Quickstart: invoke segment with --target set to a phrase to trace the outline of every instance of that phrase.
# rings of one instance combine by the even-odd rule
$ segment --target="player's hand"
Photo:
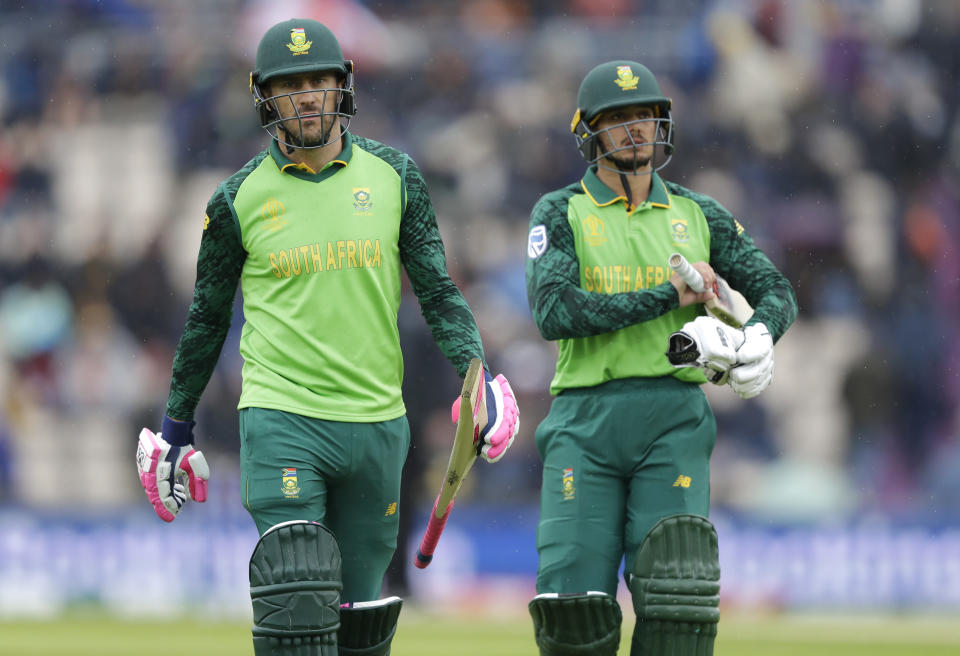
[[[746,399],[754,397],[761,393],[771,382],[774,370],[773,341],[768,329],[763,323],[757,323],[746,327],[743,331],[745,338],[743,343],[737,351],[737,359],[738,365],[731,370],[729,376],[730,385],[741,398]]]
[[[136,457],[140,481],[157,515],[164,521],[172,522],[188,498],[202,503],[207,499],[209,468],[202,452],[194,448],[192,430],[194,422],[179,422],[164,416],[162,431],[156,435],[146,427],[140,433]]]
[[[681,330],[670,334],[667,356],[672,365],[676,367],[698,367],[703,371],[709,381],[719,386],[727,382],[731,371],[738,363],[737,349],[745,342],[745,336],[743,331],[732,327],[711,316],[700,316],[692,321],[685,323]]]
[[[678,307],[685,307],[696,304],[702,304],[714,298],[717,278],[716,274],[710,265],[705,261],[691,262],[692,267],[700,274],[704,282],[704,292],[697,292],[691,288],[679,274],[674,272],[669,281],[676,288],[678,295]]]
[[[519,430],[519,411],[513,391],[505,377],[501,373],[494,378],[484,369],[484,383],[481,387],[481,394],[474,412],[475,420],[482,403],[486,406],[487,420],[485,426],[477,426],[476,430],[482,442],[479,455],[489,462],[497,462],[512,444]],[[452,406],[452,418],[455,424],[459,419],[460,397],[458,397]]]

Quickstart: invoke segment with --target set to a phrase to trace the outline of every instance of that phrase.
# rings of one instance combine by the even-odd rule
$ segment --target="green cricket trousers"
[[[716,421],[700,386],[671,377],[617,379],[594,387],[565,390],[554,399],[548,415],[536,430],[536,444],[543,463],[540,518],[537,531],[538,567],[537,592],[574,593],[595,590],[615,596],[621,561],[631,571],[635,555],[646,534],[660,518],[677,514],[709,515],[709,461],[716,438]]]
[[[383,577],[397,545],[401,471],[410,445],[409,425],[405,416],[384,422],[364,423],[328,421],[281,411],[257,408],[245,408],[240,411],[241,461],[241,489],[243,504],[254,520],[261,535],[276,523],[294,520],[317,521],[328,527],[337,539],[342,557],[343,602],[374,600],[380,596]]]

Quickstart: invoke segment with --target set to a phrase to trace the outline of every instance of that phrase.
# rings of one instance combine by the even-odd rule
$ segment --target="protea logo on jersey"
[[[367,213],[371,210],[372,205],[370,189],[367,187],[353,188],[354,208],[359,211],[354,214]]]
[[[564,500],[571,500],[575,498],[575,492],[573,468],[566,468],[563,470],[562,483],[561,487]]]
[[[617,78],[615,82],[623,91],[634,90],[637,88],[639,81],[639,77],[635,75],[629,65],[621,65],[617,67]]]
[[[312,45],[312,41],[308,41],[305,32],[305,28],[293,28],[291,31],[291,43],[286,44],[293,54],[295,56],[307,53]]]
[[[288,278],[326,271],[363,268],[379,268],[381,264],[381,249],[380,240],[358,239],[330,241],[325,244],[317,243],[289,248],[269,254],[269,261],[275,277],[279,279]]]
[[[678,244],[683,244],[689,241],[689,237],[687,221],[684,219],[677,218],[672,221],[671,226],[672,237],[674,242]]]
[[[282,471],[282,482],[281,491],[284,497],[291,498],[298,498],[301,489],[298,483],[297,472],[296,468],[284,468]]]

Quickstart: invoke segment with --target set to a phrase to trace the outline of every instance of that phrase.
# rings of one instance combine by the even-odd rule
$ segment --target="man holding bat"
[[[194,438],[194,411],[213,370],[231,322],[231,308],[238,283],[243,296],[244,324],[239,348],[244,360],[240,399],[241,495],[261,535],[250,561],[254,651],[258,655],[333,656],[337,654],[388,655],[402,602],[396,597],[378,601],[383,577],[397,544],[401,470],[411,441],[401,390],[403,367],[397,324],[401,293],[401,267],[405,269],[437,344],[463,377],[473,358],[486,414],[475,428],[479,455],[492,462],[501,458],[516,434],[517,408],[509,383],[481,367],[483,351],[475,318],[446,270],[444,249],[427,189],[416,164],[405,153],[347,131],[356,109],[353,68],[330,30],[314,20],[294,19],[270,27],[259,44],[249,84],[260,123],[270,136],[269,147],[217,187],[207,206],[198,258],[194,298],[176,354],[161,433],[142,430],[136,455],[140,480],[159,517],[172,522],[187,500],[205,501],[209,468]],[[176,544],[170,544],[170,566],[177,566]]]
[[[741,397],[755,397],[771,382],[774,345],[797,316],[797,303],[790,284],[729,213],[713,199],[662,179],[658,173],[674,155],[672,106],[649,69],[633,61],[611,61],[595,67],[581,82],[571,128],[580,151],[590,166],[580,181],[542,196],[532,211],[527,251],[527,289],[532,315],[544,338],[558,342],[558,361],[550,392],[557,396],[535,436],[544,465],[537,543],[539,562],[536,597],[529,604],[540,654],[554,656],[589,652],[601,656],[617,654],[622,614],[615,598],[621,561],[636,615],[631,655],[711,654],[718,620],[719,566],[716,532],[709,520],[709,461],[716,437],[715,419],[700,385],[708,380],[730,384]],[[704,313],[704,304],[715,300],[721,276],[754,307],[741,329]],[[671,266],[671,256],[678,253],[699,274],[702,291],[693,290]]]

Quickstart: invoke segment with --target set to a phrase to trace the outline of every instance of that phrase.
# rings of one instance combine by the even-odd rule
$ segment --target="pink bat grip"
[[[416,567],[422,569],[428,566],[432,560],[433,554],[451,511],[454,504],[452,499],[442,516],[438,518],[436,512],[440,497],[438,495],[431,513],[427,528],[416,556],[414,563]]]

